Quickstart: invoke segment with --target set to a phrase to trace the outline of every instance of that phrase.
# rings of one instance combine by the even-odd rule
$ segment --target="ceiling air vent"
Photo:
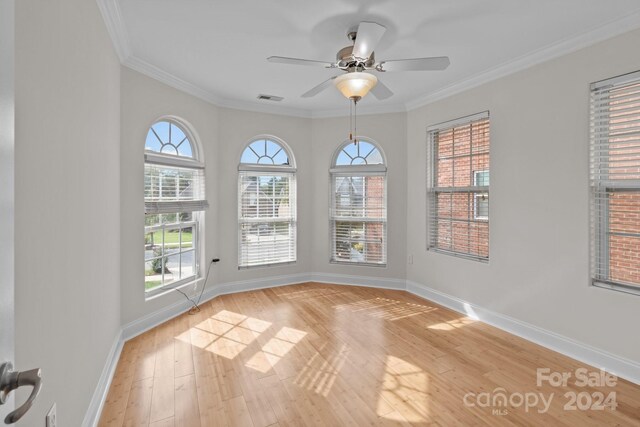
[[[257,99],[262,100],[274,101],[278,102],[283,100],[284,99],[283,97],[271,95],[259,94],[257,98]]]

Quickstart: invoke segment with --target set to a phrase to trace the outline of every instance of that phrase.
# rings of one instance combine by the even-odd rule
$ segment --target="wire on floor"
[[[201,311],[199,304],[203,295],[208,279],[211,267],[214,263],[219,262],[219,258],[215,258],[208,264],[207,272],[202,287],[201,291],[196,301],[192,300],[187,294],[178,288],[173,289],[181,294],[193,305],[188,312],[189,315],[193,315]]]

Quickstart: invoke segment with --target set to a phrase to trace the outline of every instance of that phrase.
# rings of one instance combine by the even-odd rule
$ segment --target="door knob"
[[[7,415],[4,420],[5,424],[11,424],[17,422],[32,406],[41,389],[42,385],[41,371],[39,368],[26,371],[13,371],[13,366],[9,361],[0,365],[0,404],[4,404],[10,392],[22,386],[33,386],[32,392],[27,400],[18,408]]]

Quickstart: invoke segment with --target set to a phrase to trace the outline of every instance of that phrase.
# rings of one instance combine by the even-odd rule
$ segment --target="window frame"
[[[334,152],[329,173],[329,264],[386,268],[388,264],[388,208],[387,195],[388,191],[387,164],[386,156],[380,145],[375,141],[369,138],[359,136],[355,139],[373,145],[380,155],[382,160],[382,164],[336,165],[337,161],[340,154],[346,146],[354,142],[350,140],[343,141]],[[365,217],[359,218],[348,218],[341,219],[333,214],[336,207],[336,190],[335,185],[337,177],[366,177],[369,176],[381,176],[383,179],[383,198],[384,220],[369,220]],[[334,258],[337,242],[335,238],[335,222],[372,223],[382,223],[382,228],[383,262],[378,263],[374,262],[346,260],[339,260]]]
[[[490,227],[487,232],[487,257],[475,255],[471,253],[445,249],[433,245],[434,238],[432,234],[435,226],[437,230],[437,225],[430,224],[435,216],[433,212],[436,207],[433,200],[440,193],[453,195],[457,193],[463,193],[467,192],[473,194],[473,220],[480,223],[490,224],[490,212],[486,219],[482,216],[476,218],[476,197],[485,194],[489,197],[491,185],[481,186],[476,185],[476,172],[490,172],[491,168],[487,169],[472,170],[473,186],[467,187],[455,187],[455,173],[452,177],[452,184],[450,189],[458,188],[460,191],[447,191],[437,186],[438,170],[437,158],[434,145],[434,134],[445,131],[483,121],[487,121],[490,129],[490,111],[486,110],[481,112],[428,126],[426,130],[427,139],[426,174],[426,248],[427,252],[438,253],[488,264],[490,260]],[[491,157],[491,137],[489,133],[489,160]],[[470,157],[474,156],[471,150]],[[451,161],[455,162],[455,158]]]
[[[611,137],[609,132],[610,126],[608,122],[604,124],[600,120],[609,120],[608,112],[602,115],[598,114],[596,104],[603,101],[599,96],[600,90],[608,93],[629,85],[640,84],[640,70],[591,83],[589,107],[590,113],[590,130],[589,134],[590,162],[589,192],[590,198],[590,286],[636,295],[640,295],[640,284],[613,280],[610,278],[611,262],[609,234],[623,235],[627,233],[610,231],[610,199],[602,196],[617,192],[640,192],[640,179],[629,180],[621,179],[612,179],[601,170],[609,171],[608,167],[601,168],[600,151],[604,146],[597,134],[602,134],[605,129],[607,139]],[[640,238],[640,233],[629,233],[634,237]],[[618,151],[626,149],[618,147]],[[605,148],[609,150],[608,143]],[[604,272],[598,270],[602,268]]]
[[[478,193],[474,195],[474,204],[473,208],[474,212],[474,220],[487,221],[489,220],[489,215],[478,215],[479,206],[481,202],[477,199],[486,195],[488,201],[489,193]],[[489,173],[489,169],[484,169],[486,170],[481,170],[473,171],[473,183],[474,187],[478,186],[478,174],[485,173]],[[487,214],[489,208],[487,204]]]
[[[176,229],[180,231],[179,242],[181,242],[182,229],[192,227],[192,249],[184,250],[181,248],[176,252],[169,255],[164,254],[165,245],[163,240],[162,245],[163,253],[159,256],[154,256],[150,258],[145,258],[145,264],[159,258],[163,258],[178,255],[180,256],[180,265],[182,268],[182,254],[189,252],[193,252],[194,262],[194,270],[193,274],[187,277],[172,281],[167,284],[158,286],[153,288],[148,291],[145,289],[146,294],[152,294],[158,290],[165,291],[169,289],[177,288],[194,282],[199,279],[199,252],[198,247],[200,238],[198,236],[199,231],[198,220],[193,219],[196,213],[192,213],[192,220],[183,222],[181,221],[167,224],[163,223],[151,226],[145,226],[145,235],[151,233],[162,230],[164,236],[165,232]],[[164,270],[161,275],[162,279],[161,283],[164,283]],[[176,214],[179,217],[181,213]]]
[[[170,212],[144,213],[145,217],[149,215],[176,215],[176,222],[145,225],[144,230],[145,237],[149,232],[161,230],[182,229],[192,226],[192,248],[194,260],[194,271],[192,275],[166,283],[161,282],[159,286],[147,290],[145,284],[144,295],[147,301],[179,288],[185,287],[203,280],[201,268],[205,251],[203,234],[205,215],[203,210],[178,210]],[[192,157],[162,153],[144,148],[145,180],[146,178],[146,165],[170,168],[191,169],[201,172],[200,178],[206,209],[206,176],[204,172],[205,166],[200,158],[202,151],[198,138],[190,124],[175,116],[162,116],[153,121],[147,128],[147,133],[151,131],[153,126],[161,122],[166,122],[179,128],[184,134],[191,147]],[[145,269],[147,262],[154,259],[167,257],[175,254],[164,255],[165,245],[162,241],[162,255],[148,258],[145,253],[144,260]],[[188,221],[181,221],[180,216],[185,213],[190,213],[192,218]],[[180,255],[180,262],[182,268],[182,253],[186,252],[179,248],[176,254]],[[152,203],[145,200],[145,204]],[[162,276],[164,282],[164,270]]]
[[[297,210],[297,169],[294,155],[289,145],[282,139],[273,135],[263,134],[251,138],[243,147],[238,158],[237,193],[237,266],[238,270],[261,268],[290,265],[296,264],[298,249],[297,241],[298,233],[297,227],[298,223]],[[289,200],[291,212],[291,218],[285,221],[274,218],[248,219],[242,217],[242,176],[261,177],[267,176],[278,177],[287,177],[289,188]],[[243,264],[243,238],[243,224],[273,224],[278,222],[288,222],[292,228],[292,232],[293,259],[276,262],[265,262],[258,264]],[[280,146],[287,156],[289,164],[284,165],[257,163],[242,163],[243,154],[248,150],[253,143],[264,140],[272,142]],[[275,157],[277,153],[272,156],[266,157]]]

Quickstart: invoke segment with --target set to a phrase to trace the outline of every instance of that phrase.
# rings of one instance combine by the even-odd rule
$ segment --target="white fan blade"
[[[356,57],[362,59],[368,59],[386,31],[386,27],[383,26],[374,22],[361,22],[359,25],[352,53]]]
[[[334,68],[334,64],[325,61],[309,60],[304,59],[294,58],[275,56],[267,57],[267,61],[274,63],[278,63],[294,65],[312,66],[330,68]]]
[[[331,85],[333,81],[337,76],[334,76],[316,86],[302,95],[303,98],[307,98],[312,97],[316,95],[324,90]]]
[[[388,98],[392,96],[394,93],[385,85],[379,80],[378,80],[377,84],[371,89],[371,93],[379,100],[383,100]]]
[[[433,57],[398,60],[381,61],[379,65],[383,71],[418,71],[441,70],[446,69],[450,64],[449,58],[445,56],[443,57]]]

